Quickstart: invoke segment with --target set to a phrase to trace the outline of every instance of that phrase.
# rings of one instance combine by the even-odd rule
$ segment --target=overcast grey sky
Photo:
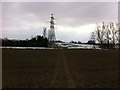
[[[3,2],[2,5],[2,26],[3,24],[2,33],[2,37],[6,37],[10,38],[21,39],[31,38],[31,36],[40,35],[42,35],[42,31],[43,27],[47,27],[48,30],[49,28],[50,14],[53,13],[55,17],[55,21],[56,25],[55,26],[56,38],[64,41],[77,40],[87,42],[90,37],[90,33],[94,30],[95,26],[96,23],[105,21],[106,22],[112,21],[113,22],[117,22],[118,20],[118,3],[116,2]]]

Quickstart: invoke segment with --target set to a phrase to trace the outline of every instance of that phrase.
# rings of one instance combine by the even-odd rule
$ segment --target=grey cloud
[[[73,2],[75,3],[58,2],[60,3],[56,2],[39,2],[25,3],[18,2],[20,3],[9,3],[3,4],[3,10],[4,8],[6,9],[2,11],[5,12],[6,17],[9,16],[13,18],[14,15],[16,15],[16,17],[20,15],[24,16],[26,14],[32,13],[33,14],[39,19],[44,21],[48,21],[49,18],[51,13],[54,13],[56,18],[58,18],[55,20],[57,20],[61,23],[59,24],[64,24],[64,22],[61,21],[66,19],[64,18],[71,18],[73,20],[73,24],[72,22],[69,23],[68,21],[66,24],[70,25],[79,24],[87,24],[92,22],[95,23],[99,21],[108,19],[112,21],[116,21],[117,19],[117,3],[110,2],[112,3],[104,2],[93,2],[95,3],[89,2]],[[16,4],[16,8],[14,7],[12,7],[12,8],[7,5],[12,4],[14,4],[11,6],[15,6]],[[13,9],[13,13],[12,11],[11,9]],[[74,23],[77,22],[79,23]]]
[[[2,16],[3,22],[3,26],[6,27],[16,27],[20,25],[21,25],[21,23],[25,21],[32,22],[33,22],[33,20],[39,21],[41,23],[45,23],[49,25],[50,15],[52,13],[54,13],[55,17],[55,20],[56,26],[59,25],[65,26],[76,27],[88,24],[105,21],[114,21],[116,22],[118,18],[117,19],[118,11],[118,6],[117,2],[6,2],[6,3],[4,2],[2,6],[3,18]],[[18,32],[22,31],[19,28],[18,27]],[[33,28],[34,30],[37,28]],[[32,34],[31,32],[30,36]],[[5,33],[4,30],[3,32]]]

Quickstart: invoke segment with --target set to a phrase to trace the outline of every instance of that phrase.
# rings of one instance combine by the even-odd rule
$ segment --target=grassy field
[[[3,49],[2,52],[2,80],[2,87],[5,88],[117,88],[118,86],[118,66],[119,54],[118,50],[88,50],[70,49],[72,50],[62,49],[39,50],[21,49]]]

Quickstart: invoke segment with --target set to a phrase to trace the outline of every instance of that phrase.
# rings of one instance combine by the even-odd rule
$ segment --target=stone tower
[[[55,34],[55,30],[54,25],[55,25],[54,21],[54,17],[52,13],[51,16],[50,25],[50,29],[48,31],[48,39],[50,42],[54,42],[56,39]]]

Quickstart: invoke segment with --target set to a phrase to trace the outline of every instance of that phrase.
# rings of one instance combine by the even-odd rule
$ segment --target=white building
[[[48,39],[51,43],[52,42],[56,40],[55,33],[54,24],[55,26],[53,14],[51,14],[50,27],[50,29],[48,31]]]

